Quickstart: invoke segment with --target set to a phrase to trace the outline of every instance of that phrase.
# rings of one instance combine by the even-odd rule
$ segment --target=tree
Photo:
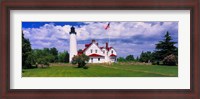
[[[137,55],[136,61],[138,62],[139,61],[139,57]]]
[[[43,48],[45,49],[35,49],[32,51],[34,59],[37,64],[45,65],[49,65],[50,62],[54,61],[55,57],[51,54],[48,52],[48,48]]]
[[[65,55],[64,53],[59,53],[58,56],[58,62],[64,63],[64,59]]]
[[[116,60],[119,62],[125,62],[126,60],[122,57],[120,57]]]
[[[54,57],[54,60],[50,61],[53,62],[57,62],[58,58],[58,50],[54,47],[50,49],[50,55],[51,53]]]
[[[133,55],[130,55],[126,56],[126,61],[134,61],[134,56]]]
[[[62,52],[58,54],[58,61],[62,63],[69,63],[69,53],[66,51],[65,50],[62,54]]]
[[[69,63],[69,53],[66,51],[65,53],[64,62]]]
[[[31,56],[31,50],[32,52],[31,45],[29,39],[24,38],[24,34],[22,32],[22,68],[31,68],[32,66],[31,62],[32,64],[31,59],[32,61],[30,54]]]
[[[72,64],[78,64],[78,68],[85,67],[86,63],[89,61],[89,57],[84,54],[80,54],[82,55],[77,55],[72,58]]]
[[[50,53],[50,49],[48,48],[44,48],[43,50],[48,53]]]
[[[143,62],[147,62],[145,63],[150,62],[152,61],[152,53],[149,51],[145,52],[142,52],[140,56],[140,61]]]
[[[161,61],[162,60],[167,56],[171,55],[172,54],[176,56],[178,56],[178,48],[173,44],[175,44],[177,43],[172,41],[172,37],[170,36],[169,32],[167,32],[164,37],[163,41],[158,41],[160,42],[156,44],[156,48],[155,55],[154,55],[156,60]]]

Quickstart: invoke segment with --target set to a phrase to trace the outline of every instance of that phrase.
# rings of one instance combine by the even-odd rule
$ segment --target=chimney
[[[106,41],[106,49],[108,49],[108,43]]]

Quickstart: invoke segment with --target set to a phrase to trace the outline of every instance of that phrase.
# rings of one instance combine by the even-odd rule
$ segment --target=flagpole
[[[110,21],[105,28],[106,31],[110,26]],[[108,47],[109,49],[110,43],[110,34],[108,33],[109,38]],[[110,58],[111,57],[107,56],[108,57],[108,61],[110,64]],[[108,51],[107,54],[108,55]],[[109,33],[109,30],[108,31]]]
[[[110,30],[109,28],[108,31],[109,38],[108,49],[110,46],[110,32],[109,34]],[[110,57],[108,55],[109,59],[109,65],[110,63]],[[109,26],[110,28],[110,24],[109,22]],[[109,50],[110,50],[110,49],[109,48]]]
[[[108,47],[110,47],[110,35],[108,32],[109,38],[109,42]],[[107,31],[109,32],[109,30]]]
[[[109,52],[110,41],[110,37],[109,30],[108,31],[109,40],[108,45],[108,52]],[[110,58],[108,53],[108,63],[110,64]]]

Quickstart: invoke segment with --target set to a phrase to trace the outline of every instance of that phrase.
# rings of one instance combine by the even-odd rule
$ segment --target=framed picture
[[[1,1],[1,4],[1,81],[1,98],[5,99],[22,98],[48,98],[52,99],[57,98],[110,98],[164,99],[168,98],[199,99],[199,61],[198,63],[199,55],[199,28],[199,1],[182,0],[170,1],[165,0],[161,1],[125,1],[97,1],[87,0],[83,2],[79,0],[75,1],[19,1],[11,1]]]

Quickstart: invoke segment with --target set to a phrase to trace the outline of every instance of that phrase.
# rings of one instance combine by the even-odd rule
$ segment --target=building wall
[[[116,50],[115,52],[115,48],[114,50],[113,48],[109,50],[108,55],[110,56],[112,54],[117,55]],[[112,52],[113,50],[113,54]]]
[[[103,62],[109,62],[109,59],[107,51],[108,52],[104,47],[102,50],[102,53],[104,51],[103,55],[105,56],[105,61]]]
[[[110,57],[110,61],[112,62],[116,62],[116,57]]]
[[[104,56],[103,52],[101,50],[97,45],[93,43],[85,52],[86,55],[97,54],[98,54]],[[97,53],[96,52],[95,50],[97,50]],[[91,52],[92,49],[92,54]]]
[[[105,58],[103,57],[90,57],[89,59],[89,63],[104,63],[105,62]],[[100,60],[99,61],[99,59],[100,59]]]
[[[92,54],[96,54],[104,56],[105,57],[90,57],[89,62],[90,63],[99,63],[112,62],[116,62],[116,61],[115,57],[110,57],[110,56],[112,53],[113,50],[113,54],[116,55],[118,54],[116,53],[115,49],[111,49],[108,53],[106,49],[102,49],[102,51],[95,43],[95,42],[83,53],[86,54],[88,56]],[[97,59],[100,58],[100,60]],[[92,53],[91,51],[92,49]],[[97,53],[96,51],[97,49]],[[103,52],[104,50],[104,54]],[[93,62],[92,60],[93,58]]]
[[[104,47],[102,50],[102,53],[104,51],[103,55],[107,55],[107,51]]]

